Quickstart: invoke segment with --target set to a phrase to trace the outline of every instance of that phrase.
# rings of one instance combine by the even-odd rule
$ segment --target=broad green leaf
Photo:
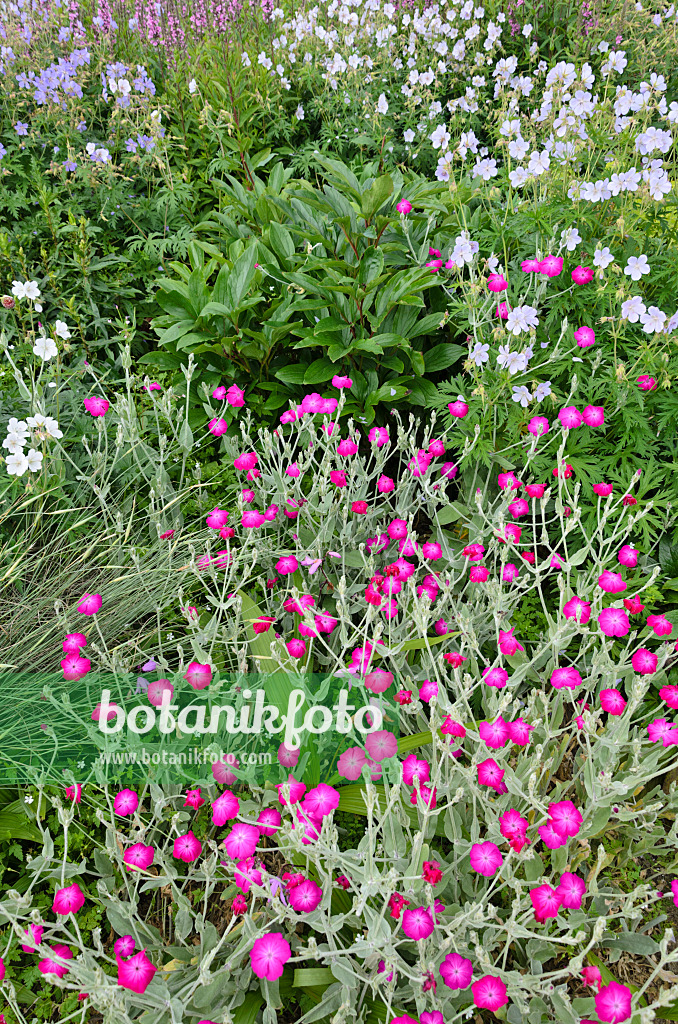
[[[232,1013],[233,1024],[254,1024],[261,1006],[263,1005],[264,999],[260,992],[248,992],[243,1003]]]
[[[363,214],[367,219],[371,219],[377,211],[389,198],[393,191],[393,180],[389,174],[385,174],[375,180],[370,188],[362,194],[361,201],[361,209]]]
[[[424,357],[426,373],[430,373],[446,369],[453,365],[459,359],[467,355],[467,350],[460,345],[448,344],[440,344],[425,353]]]
[[[234,310],[240,306],[246,294],[255,272],[256,246],[249,246],[235,262],[232,268],[226,287],[226,304]]]

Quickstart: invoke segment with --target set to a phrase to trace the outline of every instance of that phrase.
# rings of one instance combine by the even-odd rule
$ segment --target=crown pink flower
[[[211,513],[206,517],[206,525],[211,529],[219,530],[227,524],[229,514],[226,510],[222,510],[217,507],[215,507]]]
[[[553,823],[550,820],[547,824],[540,826],[537,831],[544,844],[551,850],[557,849],[563,846],[567,843],[567,836],[563,834],[554,827]]]
[[[223,401],[225,399],[227,391],[226,386],[220,385],[215,388],[212,392],[212,396],[215,400],[219,401]]]
[[[238,816],[240,803],[238,797],[226,789],[212,804],[212,823],[220,827],[228,821]]]
[[[678,879],[674,879],[671,884],[671,890],[673,898],[674,905],[678,906]]]
[[[22,950],[25,952],[32,953],[36,952],[35,946],[41,943],[44,930],[44,926],[31,923],[28,928],[24,930],[24,933],[33,944],[22,944]],[[3,974],[0,980],[2,980]]]
[[[356,454],[358,451],[358,445],[350,439],[344,439],[337,445],[337,454],[343,457],[347,457]]]
[[[439,883],[442,880],[443,874],[438,861],[424,861],[422,867],[422,877],[428,884],[435,885]]]
[[[508,724],[501,715],[491,723],[484,721],[479,724],[479,735],[481,740],[491,749],[499,749],[505,746],[509,739],[510,733]]]
[[[588,965],[581,970],[582,979],[587,986],[595,988],[599,991],[602,986],[602,977],[598,967],[592,965]]]
[[[627,585],[624,581],[619,573],[615,573],[609,570],[604,570],[602,574],[598,577],[598,584],[602,590],[608,593],[620,593],[627,589]]]
[[[573,837],[577,835],[583,822],[582,816],[571,800],[563,800],[563,801],[551,803],[548,808],[550,821],[552,822],[554,828],[563,835],[569,837]]]
[[[499,646],[501,653],[507,656],[512,656],[520,651],[524,651],[524,648],[513,634],[514,631],[512,627],[509,631],[499,631]]]
[[[63,671],[65,680],[78,680],[84,677],[91,669],[91,661],[87,658],[82,657],[77,654],[70,654],[61,660],[60,664]]]
[[[572,476],[573,472],[573,467],[567,463],[563,463],[559,466],[557,466],[553,469],[552,473],[554,477],[559,478],[562,474],[562,478],[568,479]]]
[[[464,556],[472,561],[476,561],[481,559],[485,551],[485,546],[476,543],[465,546],[462,552]]]
[[[254,973],[257,977],[273,981],[278,979],[283,975],[284,966],[291,957],[291,948],[280,932],[274,932],[260,937],[256,940],[250,953],[251,966]]]
[[[541,273],[540,265],[540,261],[535,258],[524,260],[521,263],[521,270],[525,273]]]
[[[74,655],[79,654],[82,648],[87,646],[87,640],[84,634],[80,633],[71,633],[66,635],[63,641],[63,649],[64,653]]]
[[[595,997],[595,1009],[600,1021],[606,1024],[619,1024],[630,1019],[632,1012],[631,1004],[632,1000],[631,990],[626,986],[614,981],[602,987]]]
[[[512,471],[511,471],[498,474],[498,484],[500,489],[504,490],[508,488],[512,490],[520,488],[522,486],[520,482]]]
[[[406,215],[410,213],[413,207],[409,200],[405,199],[401,199],[396,206],[396,210],[401,214]]]
[[[396,755],[398,747],[398,743],[397,739],[393,733],[387,730],[379,730],[368,734],[365,740],[365,745],[372,760],[379,763]]]
[[[73,959],[73,954],[69,947],[64,945],[49,946],[52,955],[47,957],[39,962],[38,967],[39,971],[45,975],[54,974],[61,979],[68,973],[69,968],[60,961]]]
[[[652,377],[647,375],[643,375],[637,378],[637,382],[639,389],[646,391],[651,391],[657,388],[657,381]]]
[[[282,820],[281,813],[275,808],[270,807],[262,809],[257,818],[257,825],[258,829],[261,834],[269,837],[275,835],[281,826]]]
[[[518,518],[528,513],[530,509],[529,503],[524,499],[519,499],[510,503],[509,504],[508,509],[510,513],[514,518]]]
[[[255,867],[255,862],[253,856],[237,862],[234,877],[235,884],[240,887],[241,891],[245,894],[249,892],[252,884],[263,885],[263,876],[260,870]]]
[[[608,483],[599,483],[593,485],[593,489],[594,493],[601,497],[607,497],[612,493],[613,489],[613,485]]]
[[[534,909],[535,919],[538,923],[542,923],[548,919],[557,917],[562,902],[559,894],[547,884],[543,885],[530,890],[530,897]]]
[[[598,427],[603,425],[605,421],[604,410],[603,406],[598,406],[588,405],[583,409],[582,416],[585,424],[591,427]]]
[[[579,347],[589,347],[593,345],[595,341],[595,333],[593,329],[587,326],[583,326],[573,333],[576,342]]]
[[[340,776],[351,781],[356,781],[361,778],[363,765],[367,764],[367,758],[361,747],[351,747],[342,753],[337,762],[337,770]]]
[[[496,761],[490,758],[478,764],[477,771],[478,783],[494,789],[500,792],[503,786],[503,778],[505,774],[505,769],[500,768]]]
[[[455,463],[451,462],[445,462],[441,468],[441,476],[445,477],[449,479],[454,479],[456,476],[458,471],[458,467]]]
[[[107,710],[106,720],[109,721],[116,717],[118,706],[115,702],[110,702],[108,706],[108,712]],[[101,706],[101,702],[98,702],[93,711],[91,717],[92,721],[99,721],[101,716],[102,707]]]
[[[136,943],[131,935],[127,935],[117,939],[114,944],[114,951],[116,958],[119,957],[123,958],[130,957],[134,952]]]
[[[489,576],[489,569],[484,566],[475,566],[470,568],[469,573],[469,582],[486,582]]]
[[[593,269],[589,267],[584,267],[579,264],[571,273],[571,277],[573,282],[578,285],[583,285],[589,283],[593,278]]]
[[[656,615],[650,614],[647,619],[647,625],[654,633],[658,637],[671,635],[673,629],[673,625],[668,618],[662,614]]]
[[[226,759],[212,764],[212,774],[215,781],[223,785],[234,785],[237,781],[237,777],[232,769],[237,769],[239,766],[239,761],[234,755],[230,754]]]
[[[235,860],[251,857],[254,853],[260,838],[260,832],[257,827],[248,823],[238,822],[232,828],[224,842],[229,857]]]
[[[559,411],[558,418],[562,425],[567,429],[574,429],[578,427],[582,424],[583,420],[582,414],[573,406],[567,406]]]
[[[674,725],[665,718],[656,718],[647,727],[649,741],[654,743],[662,740],[664,747],[671,744],[664,742],[664,738],[669,736],[674,729]]]
[[[483,675],[485,683],[489,686],[495,687],[499,689],[503,688],[507,685],[508,679],[508,672],[502,668],[497,666],[495,667],[488,667],[483,670]]]
[[[530,498],[543,498],[546,488],[546,484],[528,484],[525,488],[526,492]]]
[[[134,867],[145,870],[153,863],[154,857],[154,849],[152,845],[147,846],[142,843],[136,843],[125,851],[123,855],[123,862],[127,865],[127,869]]]
[[[164,699],[170,704],[174,693],[174,685],[167,679],[160,679],[149,683],[146,693],[147,697],[150,703],[156,707],[161,707]],[[165,698],[165,693],[169,696]]]
[[[659,696],[667,705],[673,709],[678,709],[678,686],[674,685],[667,685],[660,688],[659,692]]]
[[[197,789],[187,791],[184,807],[191,807],[197,810],[205,803],[205,799],[201,795],[199,786]]]
[[[419,908],[404,910],[402,917],[402,925],[403,931],[407,937],[415,941],[420,941],[431,935],[435,926],[432,914],[429,908],[425,907],[417,907]]]
[[[480,843],[476,843],[471,846],[470,855],[470,864],[472,869],[478,873],[486,877],[493,877],[503,865],[503,857],[498,847],[490,841]]]
[[[425,680],[419,690],[419,699],[425,703],[429,703],[434,698],[438,696],[439,690],[438,683],[430,680]]]
[[[223,417],[215,417],[209,421],[207,430],[214,436],[219,437],[226,433],[228,429],[228,423]]]
[[[72,885],[57,891],[54,898],[52,909],[55,913],[65,916],[71,913],[77,913],[84,904],[85,897],[80,887],[77,883],[73,883]]]
[[[234,384],[228,388],[225,396],[227,401],[233,408],[244,407],[244,391]]]
[[[250,471],[255,467],[258,461],[258,456],[254,453],[243,453],[234,460],[234,466],[237,470],[244,471]]]
[[[607,636],[623,637],[627,635],[630,630],[630,622],[628,616],[624,610],[617,608],[605,608],[598,614],[598,622],[602,632]]]
[[[102,608],[102,600],[101,595],[85,593],[76,606],[76,610],[80,613],[86,615],[94,615]]]
[[[509,305],[505,302],[498,304],[495,314],[495,317],[503,319],[507,319],[509,315],[510,310]]]
[[[297,558],[292,555],[288,556],[284,556],[280,558],[275,567],[277,572],[281,575],[287,575],[296,572],[299,566]]]
[[[402,764],[402,775],[404,783],[410,786],[414,785],[414,778],[418,778],[420,784],[430,781],[430,765],[426,760],[418,758],[416,754],[410,753],[404,760]]]
[[[581,909],[583,898],[586,892],[586,884],[580,877],[575,874],[568,872],[564,872],[561,876],[560,882],[556,890],[556,892],[560,898],[562,906],[568,909]]]
[[[74,785],[65,788],[65,795],[66,799],[77,804],[81,804],[82,788],[81,783],[77,783]]]
[[[449,411],[452,417],[457,418],[463,418],[469,413],[469,406],[461,399],[459,399],[454,402],[448,404]]]
[[[305,655],[307,648],[304,640],[297,638],[293,638],[286,642],[286,647],[291,657],[297,658],[301,658]]]
[[[563,615],[568,619],[574,619],[581,625],[587,624],[590,619],[591,613],[591,605],[575,595],[563,605]]]
[[[103,398],[95,396],[91,396],[86,398],[83,403],[88,412],[94,417],[104,417],[108,410],[110,403]]]
[[[114,799],[114,809],[115,813],[122,817],[130,816],[135,813],[139,805],[139,798],[137,793],[131,789],[125,788],[118,792]]]
[[[497,293],[504,291],[508,288],[508,282],[502,274],[492,273],[487,277],[487,287],[490,292]]]
[[[319,905],[322,899],[322,890],[313,880],[305,880],[293,887],[288,896],[289,903],[295,911],[303,913],[309,913],[315,910]]]
[[[456,953],[451,953],[446,956],[439,968],[439,972],[446,986],[454,990],[466,989],[471,984],[473,971],[472,962]]]
[[[330,814],[338,807],[340,796],[339,791],[323,782],[306,792],[302,805],[305,811],[313,818],[321,818]]]
[[[637,673],[646,675],[654,673],[657,669],[658,661],[657,655],[645,648],[641,648],[636,651],[632,657],[631,662],[633,668]]]
[[[494,1012],[507,1004],[508,1000],[506,987],[502,980],[498,977],[487,975],[472,984],[471,988],[475,1005],[479,1008],[484,1008]]]
[[[186,863],[190,863],[198,859],[202,851],[202,844],[194,834],[191,829],[187,833],[176,838],[173,845],[173,857]]]
[[[553,277],[557,276],[562,272],[563,266],[563,257],[558,257],[554,255],[547,255],[539,264],[539,272],[549,277]]]
[[[629,544],[624,544],[620,550],[617,557],[620,564],[626,567],[632,568],[636,567],[639,554],[638,550]]]
[[[530,733],[535,727],[529,724],[521,717],[508,724],[509,736],[512,743],[521,746],[527,746],[530,741]]]
[[[600,701],[602,709],[613,716],[617,716],[622,714],[626,707],[626,702],[619,690],[612,688],[602,689],[600,696]]]
[[[502,814],[499,819],[501,835],[510,842],[512,842],[525,837],[528,827],[528,821],[520,815],[518,811],[512,808]]]
[[[124,960],[117,955],[116,959],[118,970],[118,985],[138,994],[143,994],[153,979],[157,969],[147,957],[144,949],[129,959]]]

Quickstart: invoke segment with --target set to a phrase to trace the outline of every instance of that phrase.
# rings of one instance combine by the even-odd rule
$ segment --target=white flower
[[[497,361],[497,365],[502,368],[506,366],[511,355],[511,353],[508,345],[504,346],[499,346],[498,350]]]
[[[525,409],[533,398],[527,386],[523,385],[521,386],[513,386],[512,391],[512,398],[514,402],[518,402]]]
[[[36,281],[32,281],[22,282],[15,280],[12,286],[12,294],[18,299],[26,298],[34,301],[40,297],[40,291]]]
[[[646,313],[646,308],[640,296],[635,296],[623,302],[621,308],[621,317],[631,323],[637,323],[641,315]]]
[[[43,454],[35,449],[30,449],[26,454],[28,469],[32,472],[37,472],[41,470],[43,458]]]
[[[596,248],[594,254],[593,265],[604,270],[614,261],[614,257],[611,253],[609,247],[605,247],[601,249]]]
[[[473,169],[473,177],[477,177],[480,176],[485,182],[498,175],[497,164],[496,159],[490,159],[486,158],[481,160],[477,160]]]
[[[561,242],[566,247],[569,252],[573,252],[577,245],[581,243],[582,239],[576,228],[569,228],[561,232]]]
[[[411,129],[407,129],[403,134],[403,138],[406,143],[410,143],[414,141],[415,137],[415,132]]]
[[[66,323],[58,319],[57,318],[54,328],[56,335],[64,340],[67,340],[71,338],[71,334],[69,329]]]
[[[436,149],[440,148],[444,151],[449,147],[450,135],[446,128],[445,123],[437,126],[433,133],[429,137],[433,147]]]
[[[506,323],[506,329],[515,335],[528,331],[532,327],[536,328],[539,322],[536,308],[528,305],[523,306],[516,306],[510,311]]]
[[[9,421],[7,427],[8,431],[15,431],[21,433],[27,433],[30,421],[27,422],[13,417]]]
[[[530,175],[526,169],[522,167],[519,167],[509,172],[509,179],[513,188],[520,188],[529,180]]]
[[[192,78],[189,82],[188,87],[189,92],[192,96],[196,92],[198,87],[195,78]]]
[[[300,121],[304,119],[305,115],[303,105],[299,104],[296,110],[295,115],[296,119]]]
[[[22,452],[28,440],[26,435],[16,432],[10,431],[7,436],[2,442],[2,446],[12,454],[17,454]]]
[[[24,801],[27,804],[32,804],[34,800],[33,796],[29,794],[25,796]]]
[[[519,134],[518,137],[509,143],[509,154],[512,159],[523,160],[529,150],[529,144]]]
[[[251,60],[247,52],[243,51],[241,58],[242,65],[245,67],[251,67]]]
[[[531,153],[527,169],[531,173],[538,176],[545,172],[550,167],[550,160],[548,152],[545,150],[540,153],[536,150]]]
[[[26,456],[22,452],[18,452],[9,455],[6,460],[6,466],[8,474],[20,476],[28,470],[28,461]]]
[[[661,332],[667,319],[667,315],[655,306],[650,306],[648,310],[640,315],[640,321],[643,325],[644,332],[649,334]]]
[[[629,276],[634,281],[639,281],[644,274],[650,273],[650,267],[646,257],[643,253],[640,257],[630,257],[624,270],[625,275]]]
[[[470,360],[475,363],[475,365],[479,367],[484,363],[489,361],[489,344],[484,344],[477,342],[470,354]]]
[[[506,364],[510,374],[512,375],[518,372],[521,372],[527,368],[528,359],[525,353],[510,352]]]
[[[541,403],[544,399],[552,394],[550,381],[548,381],[539,383],[535,391],[534,396],[537,402]]]
[[[380,93],[377,104],[377,111],[384,115],[388,113],[389,106],[384,93]]]
[[[58,354],[58,350],[56,344],[53,339],[46,337],[38,337],[33,347],[34,354],[40,357],[43,361],[47,361]]]

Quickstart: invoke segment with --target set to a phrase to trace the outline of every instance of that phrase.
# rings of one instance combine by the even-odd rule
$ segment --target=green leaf
[[[264,999],[260,992],[248,992],[243,1003],[233,1012],[232,1016],[233,1024],[254,1024],[261,1006],[263,1005]]]
[[[271,222],[269,226],[269,239],[271,247],[277,256],[284,262],[293,255],[295,248],[294,242],[288,230],[282,225],[276,222]]]
[[[298,988],[327,986],[328,985],[334,983],[335,979],[330,968],[309,968],[305,969],[295,969],[292,987]]]
[[[230,273],[226,289],[226,304],[235,309],[240,306],[255,273],[255,266],[256,246],[249,246],[235,262]]]
[[[384,256],[382,250],[369,246],[362,255],[357,278],[358,284],[365,285],[375,281],[382,274],[384,263]]]
[[[425,367],[425,371],[429,373],[447,369],[463,356],[467,355],[467,350],[460,345],[450,344],[439,344],[424,354]]]
[[[0,810],[0,841],[9,841],[14,839],[30,841],[41,841],[41,834],[35,825],[30,822],[25,812],[25,805],[21,800],[16,800]]]
[[[363,215],[366,219],[371,219],[377,211],[389,198],[393,191],[393,182],[390,174],[385,174],[375,180],[370,188],[362,194],[361,201],[361,208]]]
[[[274,373],[277,378],[285,383],[296,384],[303,384],[307,368],[307,364],[290,364]]]
[[[332,378],[336,372],[336,368],[329,358],[322,358],[313,362],[306,370],[303,380],[304,385],[313,385],[324,382]]]

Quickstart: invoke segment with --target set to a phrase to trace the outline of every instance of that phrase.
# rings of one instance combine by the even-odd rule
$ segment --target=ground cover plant
[[[678,550],[676,531],[676,230],[674,128],[678,115],[675,7],[662,4],[408,3],[73,3],[7,4],[0,13],[2,100],[0,140],[0,608],[0,839],[0,1015],[9,1024],[60,1020],[216,1024],[331,1021],[370,1024],[451,1024],[455,1021],[649,1022],[678,1019],[677,858]]]

